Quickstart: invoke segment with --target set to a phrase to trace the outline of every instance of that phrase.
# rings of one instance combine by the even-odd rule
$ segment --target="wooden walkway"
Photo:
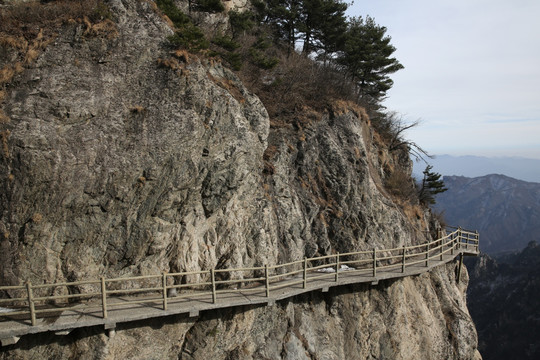
[[[312,258],[280,265],[248,268],[214,270],[122,278],[93,280],[68,283],[33,285],[29,283],[19,286],[0,286],[0,294],[12,296],[0,299],[0,340],[2,346],[14,344],[24,335],[45,332],[53,332],[58,335],[66,335],[74,329],[83,327],[102,326],[107,330],[114,331],[116,324],[151,318],[182,314],[197,317],[200,311],[238,306],[263,304],[272,305],[277,301],[312,291],[328,291],[330,287],[363,283],[377,284],[381,280],[398,278],[420,274],[460,257],[458,280],[461,270],[463,255],[478,255],[479,233],[458,229],[443,237],[426,244],[408,247],[357,252]],[[56,295],[61,288],[68,294]]]

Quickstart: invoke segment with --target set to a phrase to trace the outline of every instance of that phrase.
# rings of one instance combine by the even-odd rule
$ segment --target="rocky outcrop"
[[[83,23],[68,23],[35,62],[8,84],[3,109],[10,119],[1,130],[9,132],[2,162],[0,283],[17,284],[28,279],[35,283],[78,280],[90,278],[269,264],[346,251],[407,245],[427,241],[428,214],[415,207],[402,208],[384,189],[382,179],[388,169],[399,168],[411,173],[407,153],[391,153],[376,139],[362,110],[351,106],[334,107],[287,126],[270,129],[268,116],[260,100],[218,62],[168,48],[165,36],[173,34],[150,1],[108,1],[116,20],[113,34],[88,32]],[[465,306],[465,284],[456,285],[453,264],[426,275],[368,286],[342,288],[324,295],[316,293],[281,302],[272,307],[257,307],[205,313],[197,320],[180,317],[120,327],[115,337],[109,339],[98,329],[79,330],[61,340],[45,336],[22,338],[18,345],[2,349],[4,358],[150,358],[276,359],[447,358],[471,359],[477,357],[475,331]]]

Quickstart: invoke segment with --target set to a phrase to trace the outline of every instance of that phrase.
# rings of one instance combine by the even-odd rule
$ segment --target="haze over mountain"
[[[540,184],[522,181],[502,175],[491,175],[474,178],[458,176],[444,176],[444,181],[448,191],[438,195],[435,210],[444,211],[444,216],[448,224],[459,224],[464,227],[480,231],[482,242],[481,250],[489,254],[493,254],[505,251],[521,250],[531,241],[540,239]]]
[[[492,174],[502,174],[520,180],[540,183],[540,159],[534,159],[518,157],[493,157],[467,156],[436,155],[434,159],[430,159],[429,162],[433,166],[433,170],[443,175],[450,175],[472,177],[477,177]],[[414,172],[417,178],[421,178],[422,171],[425,169],[425,162],[415,162],[414,167]]]

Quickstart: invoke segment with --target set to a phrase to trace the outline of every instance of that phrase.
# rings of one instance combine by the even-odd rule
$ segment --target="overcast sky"
[[[411,121],[419,119],[423,122],[418,128],[409,131],[407,135],[432,154],[540,157],[540,0],[357,0],[348,10],[348,16],[372,16],[378,24],[387,27],[387,32],[397,50],[394,55],[406,68],[392,75],[394,84],[384,105],[390,110],[398,111]]]

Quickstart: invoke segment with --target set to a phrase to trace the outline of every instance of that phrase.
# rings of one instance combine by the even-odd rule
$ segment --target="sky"
[[[540,0],[356,0],[346,13],[350,16],[372,16],[378,24],[387,28],[387,35],[392,38],[391,42],[397,49],[394,55],[406,68],[391,75],[394,85],[384,103],[388,110],[396,111],[410,122],[420,119],[421,125],[407,132],[407,137],[432,154],[469,155],[502,157],[515,156],[540,159]]]

